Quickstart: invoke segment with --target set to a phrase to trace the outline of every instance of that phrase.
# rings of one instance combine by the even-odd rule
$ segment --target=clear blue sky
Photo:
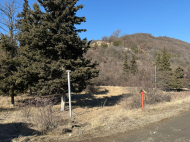
[[[90,40],[93,39],[100,39],[104,36],[111,36],[112,32],[118,29],[121,29],[123,34],[145,33],[149,33],[155,36],[166,36],[182,40],[190,43],[190,0],[116,0],[79,0],[78,4],[83,4],[84,6],[83,10],[78,11],[77,15],[81,16],[85,16],[87,22],[80,25],[81,28],[86,28],[87,32],[81,34],[82,39],[85,37]]]
[[[86,22],[76,27],[79,28],[84,28],[88,31],[80,34],[81,38],[86,38],[89,40],[96,39],[94,40],[100,39],[104,36],[111,36],[112,32],[118,29],[122,29],[122,34],[146,33],[150,33],[154,36],[166,36],[182,40],[190,43],[190,0],[79,0],[77,4],[83,4],[84,8],[76,13],[79,16],[86,16]],[[31,5],[38,0],[29,0],[30,5]]]

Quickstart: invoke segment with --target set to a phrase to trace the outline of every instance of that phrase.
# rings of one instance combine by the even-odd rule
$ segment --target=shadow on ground
[[[40,134],[38,131],[28,128],[28,124],[24,123],[8,123],[4,124],[0,124],[0,142],[3,141],[10,142],[13,140],[11,139],[18,138],[20,136],[29,136],[33,135]]]
[[[100,88],[95,88],[95,90],[89,90],[92,91],[96,91],[93,93],[81,93],[79,94],[71,93],[72,105],[72,107],[90,107],[88,108],[96,107],[113,106],[119,102],[122,98],[128,96],[129,96],[130,98],[131,94],[121,94],[117,96],[111,96],[107,94],[109,94],[109,90]],[[35,97],[19,101],[21,107],[28,106],[37,106],[35,107],[42,106],[46,106],[47,104],[51,104],[56,105],[60,104],[61,100],[61,96],[59,95],[55,95],[53,96],[49,96]],[[68,97],[66,100],[66,106],[68,106]]]
[[[71,94],[72,103],[72,107],[90,107],[88,108],[96,107],[113,106],[119,102],[123,97],[129,97],[132,95],[130,94],[123,94],[116,96],[107,96],[108,92],[107,90],[103,91],[102,91],[95,93],[96,96],[99,95],[103,95],[102,97],[95,97],[94,94],[88,93],[80,94]],[[55,95],[52,97],[40,97],[40,99],[35,99],[35,97],[31,99],[27,99],[19,103],[23,104],[22,106],[32,105],[34,106],[38,106],[38,104],[49,104],[49,103],[55,105],[60,104],[61,99],[59,95]],[[66,107],[68,104],[68,97],[66,100]],[[29,102],[31,103],[26,103]],[[48,99],[48,103],[47,102]],[[51,102],[53,103],[50,103]]]
[[[123,94],[116,96],[109,96],[111,97],[105,96],[101,98],[95,98],[93,95],[89,94],[81,94],[79,95],[73,95],[72,98],[72,106],[89,107],[97,107],[112,106],[116,105],[118,102],[122,100],[122,98],[126,97],[130,97],[130,95],[128,94]]]
[[[7,111],[13,111],[17,108],[4,108],[0,107],[0,112]]]

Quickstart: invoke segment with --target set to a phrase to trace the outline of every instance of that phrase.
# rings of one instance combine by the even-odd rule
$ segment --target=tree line
[[[90,47],[87,39],[81,39],[78,34],[78,33],[87,31],[84,29],[77,29],[74,25],[80,25],[81,23],[86,21],[85,17],[80,17],[76,16],[76,12],[84,6],[80,5],[75,6],[78,0],[37,0],[38,3],[33,4],[33,9],[31,9],[28,3],[28,0],[24,0],[22,12],[18,13],[16,25],[18,32],[13,37],[10,35],[1,34],[0,43],[0,88],[4,95],[11,96],[11,102],[14,106],[14,96],[25,92],[29,90],[36,91],[40,95],[47,95],[60,94],[62,102],[61,109],[63,111],[68,86],[67,83],[67,75],[66,70],[71,70],[70,77],[71,75],[71,84],[72,92],[81,92],[89,84],[91,79],[98,76],[99,70],[96,68],[99,63],[95,62],[92,63],[90,59],[85,59],[83,55]]]
[[[155,71],[155,79],[156,83],[155,88],[157,85],[157,87],[165,90],[172,89],[181,90],[184,86],[184,71],[182,67],[180,67],[180,66],[173,71],[172,70],[170,61],[171,57],[171,54],[167,51],[166,47],[164,47],[162,52],[157,53],[156,58],[156,60],[154,64],[152,64],[156,66]],[[128,58],[127,53],[125,59],[123,66],[123,72],[125,75],[129,75],[131,74],[136,75],[138,72],[138,67],[136,61],[135,56],[133,53],[130,65],[128,63]],[[136,52],[134,51],[134,53],[138,53]]]

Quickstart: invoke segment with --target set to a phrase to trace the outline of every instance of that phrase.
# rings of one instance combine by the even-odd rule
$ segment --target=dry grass
[[[43,117],[39,115],[43,109],[48,109],[48,107],[38,107],[40,108],[32,107],[30,109],[30,114],[27,118],[24,114],[22,109],[17,108],[13,111],[10,111],[9,102],[9,98],[5,97],[0,97],[1,108],[5,106],[6,110],[0,111],[0,126],[1,130],[5,129],[5,126],[12,124],[14,124],[14,127],[20,124],[20,122],[26,124],[21,127],[26,130],[25,133],[21,131],[18,135],[9,138],[13,141],[71,141],[88,139],[88,138],[105,136],[127,131],[139,128],[164,119],[175,116],[182,112],[189,110],[190,106],[190,100],[189,91],[179,92],[170,92],[171,100],[170,102],[163,102],[155,104],[146,104],[144,109],[142,112],[141,108],[135,109],[131,109],[126,107],[125,98],[127,93],[133,93],[139,89],[137,88],[115,87],[109,86],[105,87],[101,86],[96,94],[92,94],[88,99],[81,96],[86,94],[84,92],[80,94],[76,95],[78,100],[73,100],[73,108],[72,112],[73,116],[73,120],[69,118],[69,112],[59,112],[59,105],[55,105],[51,107],[50,111],[45,110],[52,113],[42,116],[47,116],[52,115],[51,120],[52,118],[53,126],[50,130],[46,132],[46,135],[42,135],[42,131],[40,126]],[[84,103],[87,101],[98,101],[100,105],[84,106],[78,106],[79,100]],[[16,106],[20,102],[19,100],[24,98],[17,96],[16,99]],[[100,101],[104,100],[107,99],[107,101],[103,108]],[[109,102],[112,101],[112,98],[119,99],[113,103],[115,104]],[[162,95],[168,94],[168,92],[162,92]],[[25,99],[28,98],[25,94]]]

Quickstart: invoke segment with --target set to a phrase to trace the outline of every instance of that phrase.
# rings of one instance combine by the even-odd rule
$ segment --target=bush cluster
[[[113,45],[117,47],[121,45],[122,44],[120,40],[116,41],[115,42],[114,40]]]
[[[145,91],[148,93],[145,93],[145,107],[148,103],[150,105],[159,103],[164,102],[170,102],[171,100],[171,94],[165,94],[164,92],[157,89],[146,89]],[[131,91],[134,93],[125,95],[124,96],[122,99],[120,103],[122,103],[123,107],[130,109],[139,108],[142,106],[142,98],[140,90],[142,90],[142,88],[136,88],[138,89]]]
[[[55,114],[53,107],[54,104],[57,104],[58,100],[58,98],[54,96],[52,97],[37,97],[27,100],[22,103],[24,104],[20,106],[21,111],[24,117],[32,119],[33,123],[34,121],[36,125],[42,134],[45,134],[51,131],[57,127],[58,123],[58,119]],[[33,106],[36,109],[32,110]]]

